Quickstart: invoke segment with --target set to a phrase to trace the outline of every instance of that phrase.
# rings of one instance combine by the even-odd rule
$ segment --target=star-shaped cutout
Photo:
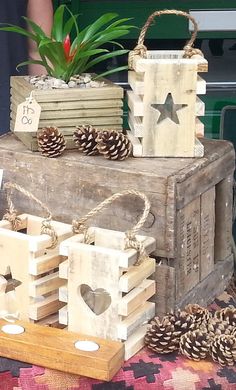
[[[5,289],[5,293],[12,291],[14,291],[16,287],[20,286],[23,283],[18,280],[13,278],[12,275],[10,268],[11,267],[7,267],[6,273],[4,275],[0,275],[4,277],[7,282]]]
[[[157,124],[168,118],[169,119],[174,122],[174,123],[179,124],[179,120],[178,118],[177,111],[187,106],[187,104],[175,104],[171,93],[168,93],[165,102],[162,104],[151,104],[151,107],[156,110],[160,112],[160,115],[158,119]]]

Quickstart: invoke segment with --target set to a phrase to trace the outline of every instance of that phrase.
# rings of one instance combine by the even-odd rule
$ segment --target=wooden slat
[[[157,264],[155,273],[152,278],[155,280],[156,286],[156,292],[151,301],[155,303],[156,315],[161,316],[174,311],[175,304],[176,298],[176,287],[175,268],[167,265],[161,264]]]
[[[145,72],[148,65],[152,65],[157,63],[163,65],[176,64],[180,65],[188,64],[192,64],[196,66],[198,72],[208,72],[208,62],[204,57],[200,56],[195,56],[191,58],[184,58],[184,51],[179,51],[167,50],[163,51],[155,50],[157,51],[147,51],[147,58],[143,58],[140,56],[134,56],[133,67],[136,72]]]
[[[64,284],[64,280],[60,278],[59,277],[59,272],[53,272],[55,273],[50,273],[50,274],[40,278],[30,283],[29,284],[29,295],[32,297],[39,297],[55,290],[56,290]]]
[[[127,131],[128,138],[129,138],[132,144],[132,153],[133,157],[141,157],[142,155],[142,145],[139,139],[133,135],[131,131]]]
[[[146,279],[144,281],[140,283],[140,285],[133,289],[120,300],[118,307],[118,311],[119,315],[123,316],[127,316],[130,314],[140,306],[140,302],[144,303],[147,300],[152,297],[155,293],[155,281]]]
[[[46,254],[29,261],[29,274],[36,276],[50,271],[59,266],[60,262],[64,258],[58,254],[58,249],[55,250],[53,250]]]
[[[63,110],[75,110],[86,109],[91,110],[89,109],[108,108],[123,108],[123,103],[121,98],[119,99],[114,98],[108,100],[104,99],[94,100],[80,100],[64,101],[40,102],[41,109],[44,111]],[[25,98],[24,94],[21,94],[21,91],[14,89],[16,88],[11,88],[10,92],[12,96],[11,97],[11,101],[13,105],[17,105],[23,102]]]
[[[65,285],[64,285],[60,287],[59,288],[59,299],[62,303],[63,302],[67,303],[68,301],[68,288],[66,283]]]
[[[139,285],[143,280],[151,275],[155,272],[155,259],[151,258],[145,259],[147,260],[142,261],[140,265],[130,267],[128,271],[121,276],[119,282],[119,287],[120,291],[124,292],[128,292],[133,288]]]
[[[146,324],[147,325],[143,325],[138,329],[124,342],[125,350],[125,360],[127,360],[129,359],[137,353],[144,345],[144,338],[147,331],[148,325]]]
[[[56,313],[42,319],[36,322],[37,321],[33,322],[41,326],[50,326],[54,328],[57,328],[59,324],[59,317],[58,313]]]
[[[79,334],[49,327],[44,327],[37,325],[24,322],[17,322],[16,324],[24,327],[25,333],[18,335],[9,335],[2,332],[0,336],[1,350],[1,356],[17,360],[21,360],[28,363],[74,374],[87,376],[106,381],[110,381],[115,374],[120,368],[123,362],[124,352],[124,348],[123,344],[115,341],[101,339],[83,334]],[[87,340],[92,341],[99,345],[99,349],[94,352],[84,352],[75,348],[74,343],[79,340]],[[0,320],[0,327],[7,324],[4,320]]]
[[[231,242],[232,238],[232,214],[233,192],[232,190],[233,186],[233,174],[220,181],[216,186],[215,214],[215,262],[224,260],[227,257],[232,253],[232,246]]]
[[[59,299],[58,293],[51,295],[46,298],[42,299],[43,300],[29,305],[29,318],[33,319],[34,320],[39,320],[58,311],[60,308],[64,306],[64,303],[60,302],[59,303],[58,297]]]
[[[123,89],[120,87],[106,80],[106,86],[99,88],[85,88],[79,89],[71,88],[58,90],[42,90],[36,89],[24,79],[24,76],[15,76],[11,78],[11,87],[21,91],[20,93],[27,97],[29,96],[31,91],[34,90],[34,96],[38,103],[45,102],[51,102],[55,101],[57,102],[80,100],[89,100],[87,99],[96,100],[103,99],[119,98],[123,98]]]
[[[133,136],[137,138],[142,138],[144,130],[143,129],[143,125],[141,117],[134,117],[131,111],[129,113],[128,121],[129,127]]]
[[[65,306],[60,309],[59,310],[59,323],[67,326],[68,324],[68,308],[66,304]]]
[[[176,227],[177,235],[176,244],[177,242],[176,269],[176,298],[178,300],[198,283],[200,279],[200,197],[198,197],[182,209],[177,212],[177,223]]]
[[[201,226],[200,230],[201,248],[201,253],[200,260],[201,258],[200,267],[200,280],[203,280],[207,275],[213,271],[214,267],[214,250],[215,228],[215,185],[212,188],[205,192],[201,196]]]
[[[68,279],[68,272],[69,264],[69,260],[66,260],[62,262],[59,267],[59,277],[63,279]]]
[[[117,324],[117,328],[118,338],[122,340],[126,340],[142,325],[147,322],[152,318],[155,316],[155,303],[150,302],[146,302],[126,318],[124,320]]]
[[[205,104],[197,95],[196,99],[196,103],[195,108],[196,108],[195,115],[198,116],[204,116],[205,114]]]

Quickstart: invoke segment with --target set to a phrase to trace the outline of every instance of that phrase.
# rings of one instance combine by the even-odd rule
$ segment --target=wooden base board
[[[64,330],[47,327],[24,322],[17,322],[14,324],[22,326],[25,330],[23,334],[13,335],[3,333],[2,326],[10,324],[5,321],[0,319],[0,334],[1,356],[12,359],[23,361],[27,363],[33,364],[73,374],[86,376],[106,381],[110,381],[123,364],[124,356],[124,347],[123,343],[103,339],[70,332]],[[76,341],[92,341],[99,345],[99,350],[92,352],[86,352],[76,349],[74,345]]]

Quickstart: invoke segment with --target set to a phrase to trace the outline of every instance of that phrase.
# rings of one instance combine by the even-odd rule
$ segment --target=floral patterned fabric
[[[34,366],[4,358],[0,358],[0,390],[163,390],[236,390],[236,367],[222,367],[215,363],[209,360],[198,362],[191,361],[177,354],[176,352],[169,355],[157,355],[144,348],[137,354],[124,364],[122,368],[115,376],[111,382],[103,382],[96,380],[39,367]],[[229,294],[225,293],[216,299],[210,309],[215,309],[232,305],[236,306],[235,300]]]

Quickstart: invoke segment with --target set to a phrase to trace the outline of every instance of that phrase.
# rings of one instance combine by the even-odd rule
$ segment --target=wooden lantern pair
[[[198,74],[198,72],[206,72],[209,67],[200,50],[192,48],[198,29],[195,19],[186,12],[175,10],[164,10],[154,12],[147,20],[141,31],[137,45],[134,50],[130,52],[128,80],[132,90],[128,92],[129,120],[130,131],[129,136],[133,145],[133,156],[138,157],[202,157],[204,153],[204,148],[198,138],[204,136],[204,126],[198,117],[204,115],[204,104],[197,95],[206,93],[206,83]],[[145,33],[155,17],[165,14],[183,16],[189,19],[193,24],[194,28],[192,36],[185,46],[183,50],[162,50],[148,51],[144,44]]]

